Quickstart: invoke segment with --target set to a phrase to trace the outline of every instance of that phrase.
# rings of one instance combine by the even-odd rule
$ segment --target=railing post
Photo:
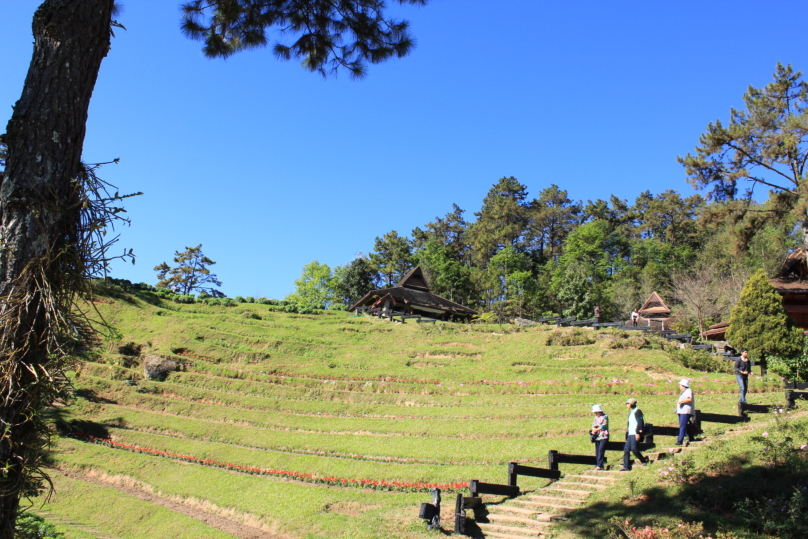
[[[548,454],[549,469],[554,470],[559,470],[558,463],[557,461],[556,463],[555,455],[559,454],[557,450],[550,450]]]
[[[513,462],[510,462],[508,468],[508,485],[513,487],[517,486],[517,478],[516,469],[517,463]]]
[[[462,493],[458,493],[456,499],[455,517],[454,532],[458,534],[465,534],[466,510],[465,512],[463,501],[463,497]]]

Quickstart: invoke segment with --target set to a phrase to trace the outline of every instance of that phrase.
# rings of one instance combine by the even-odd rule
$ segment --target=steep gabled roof
[[[398,303],[411,306],[416,308],[421,307],[443,311],[450,314],[455,314],[467,316],[477,314],[475,310],[423,290],[412,288],[397,287],[375,290],[369,292],[353,305],[348,310],[353,311],[358,307],[365,305],[372,305],[389,296],[391,296]]]
[[[420,266],[417,266],[408,273],[396,286],[400,287],[425,291],[429,293],[429,288]]]
[[[642,315],[652,314],[655,315],[661,315],[670,314],[670,309],[661,298],[655,290],[649,297],[638,312]]]
[[[778,279],[786,279],[793,278],[804,279],[808,278],[808,263],[806,263],[806,252],[801,248],[799,248],[789,254],[785,260],[777,276]]]

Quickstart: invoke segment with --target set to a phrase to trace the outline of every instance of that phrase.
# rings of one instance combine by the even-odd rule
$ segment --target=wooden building
[[[645,302],[638,312],[639,316],[638,325],[643,326],[647,326],[657,330],[663,330],[670,329],[670,319],[671,311],[656,291],[654,291]]]
[[[808,265],[806,261],[806,252],[801,248],[791,253],[786,259],[778,275],[768,281],[783,298],[783,305],[790,316],[798,326],[804,330],[808,329]]]
[[[357,308],[367,306],[373,308],[379,307],[409,314],[420,314],[427,317],[445,320],[467,321],[478,312],[474,310],[437,295],[431,293],[420,266],[418,266],[409,272],[395,287],[370,291],[352,306],[348,309],[354,312]]]

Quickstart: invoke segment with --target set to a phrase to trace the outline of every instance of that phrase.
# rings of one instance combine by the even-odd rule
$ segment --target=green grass
[[[338,312],[314,316],[283,314],[263,305],[243,304],[229,308],[156,302],[146,294],[131,302],[117,301],[98,305],[103,317],[117,328],[118,337],[101,341],[74,377],[76,397],[72,405],[52,411],[59,430],[112,438],[116,443],[145,448],[151,455],[62,437],[49,457],[60,468],[107,476],[122,476],[163,496],[222,507],[291,537],[326,538],[428,537],[416,515],[419,504],[429,500],[428,488],[406,492],[351,487],[330,488],[316,481],[326,477],[408,483],[505,482],[507,462],[514,460],[541,466],[550,450],[589,454],[590,405],[603,404],[618,432],[622,432],[626,397],[637,396],[648,420],[658,425],[673,425],[677,380],[692,377],[700,410],[732,414],[737,397],[733,378],[727,374],[707,374],[686,370],[671,361],[659,341],[641,350],[609,348],[609,331],[597,332],[594,344],[582,346],[544,346],[552,328],[532,327],[397,324]],[[151,516],[149,504],[114,492],[123,517],[115,534],[139,518],[181,527],[189,518],[162,508],[158,516]],[[184,367],[161,382],[144,380],[137,358],[124,355],[130,342],[148,352],[170,357]],[[156,455],[155,450],[252,468],[279,470],[312,476],[304,481],[286,481],[274,476],[245,474]],[[54,512],[91,514],[91,497],[58,495],[47,507]],[[777,403],[783,396],[777,384],[753,379],[751,402]],[[61,477],[56,490],[101,492],[107,488]],[[524,489],[541,488],[542,480],[524,480]],[[95,527],[112,530],[102,518]]]

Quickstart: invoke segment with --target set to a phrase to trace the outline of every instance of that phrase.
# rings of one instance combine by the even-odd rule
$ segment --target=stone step
[[[549,522],[539,521],[538,520],[524,517],[520,517],[509,515],[505,515],[494,513],[489,513],[486,518],[496,524],[498,523],[505,524],[512,523],[522,525],[529,528],[546,529],[550,524]]]
[[[563,479],[571,479],[569,478],[577,479],[581,479],[601,481],[616,481],[620,478],[611,476],[590,474],[585,473],[581,475],[565,475]]]
[[[549,487],[542,490],[549,492],[562,492],[574,496],[587,497],[594,491],[583,490],[569,489],[561,488]]]
[[[585,487],[594,489],[599,490],[607,489],[609,486],[599,484],[587,483],[572,481],[560,481],[552,484],[554,487],[560,485],[565,487],[569,486],[574,487]]]
[[[486,538],[505,539],[525,539],[528,537],[542,537],[544,534],[532,535],[523,535],[521,534],[517,535],[506,533],[502,533],[491,531],[486,531],[485,536]]]
[[[490,513],[499,512],[503,512],[514,513],[522,515],[540,515],[542,514],[533,509],[509,505],[499,505],[488,507]]]
[[[558,503],[544,502],[535,501],[527,500],[513,500],[519,503],[529,506],[534,507],[545,509],[557,510],[562,511],[569,511],[574,510],[579,507],[571,505]]]
[[[539,537],[544,535],[541,531],[533,529],[508,526],[496,524],[492,524],[477,522],[478,527],[488,536],[490,536],[490,532],[516,535],[522,538],[527,537]]]
[[[584,504],[585,500],[559,497],[555,496],[535,495],[525,495],[521,497],[515,499],[518,500],[522,500],[524,499],[532,501],[539,501],[555,503],[556,502],[568,504]]]

